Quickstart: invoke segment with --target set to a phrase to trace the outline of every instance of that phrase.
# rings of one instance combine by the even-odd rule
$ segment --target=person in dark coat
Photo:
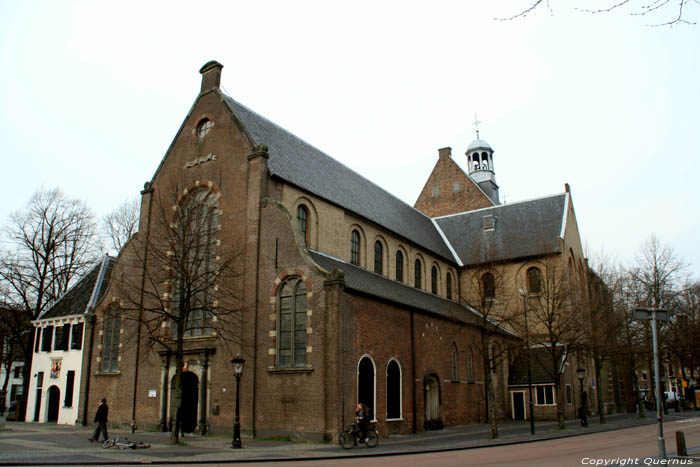
[[[98,423],[93,436],[88,440],[92,442],[95,441],[99,441],[100,433],[102,433],[105,441],[108,439],[107,427],[108,415],[108,408],[105,397],[103,398],[99,406],[94,419],[94,422]]]
[[[367,435],[368,427],[370,420],[369,408],[363,403],[358,403],[356,410],[356,422],[358,426],[360,434],[360,441],[363,442]]]

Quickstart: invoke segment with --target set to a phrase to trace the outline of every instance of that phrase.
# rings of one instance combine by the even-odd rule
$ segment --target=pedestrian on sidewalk
[[[95,441],[99,441],[100,433],[102,433],[105,441],[108,439],[107,427],[108,415],[108,410],[107,402],[105,398],[103,398],[99,406],[94,419],[94,422],[98,423],[93,436],[88,440],[92,442]]]

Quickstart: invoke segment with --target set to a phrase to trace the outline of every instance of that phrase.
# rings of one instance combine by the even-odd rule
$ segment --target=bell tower
[[[476,139],[470,143],[465,153],[468,161],[468,173],[480,187],[495,204],[500,204],[499,193],[499,188],[495,180],[495,174],[493,160],[493,150],[488,143],[480,138],[478,125],[481,123],[475,113],[475,119],[474,123],[476,130]]]

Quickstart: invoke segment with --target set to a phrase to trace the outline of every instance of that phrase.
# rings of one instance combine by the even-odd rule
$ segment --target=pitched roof
[[[315,251],[309,251],[310,255],[319,265],[328,270],[340,269],[344,272],[345,288],[352,290],[414,309],[417,309],[452,320],[464,323],[479,325],[480,319],[474,310],[457,302],[452,301],[380,275],[350,264],[343,261]]]
[[[108,255],[103,260],[99,262],[76,284],[71,288],[45,312],[38,319],[60,318],[60,317],[84,314],[88,311],[88,308],[98,301],[104,293],[116,260]]]
[[[294,135],[229,97],[225,96],[227,103],[255,141],[268,146],[269,156],[268,166],[271,174],[357,214],[388,229],[443,258],[453,262],[454,258],[430,218],[326,154]]]
[[[548,349],[544,347],[535,347],[530,349],[530,355],[531,379],[532,384],[550,384],[554,381],[551,368],[552,364],[552,356]],[[528,383],[527,376],[527,352],[518,353],[518,355],[510,366],[509,377],[509,385],[525,385]],[[567,353],[563,352],[562,357],[565,361]]]
[[[566,211],[566,199],[568,194],[564,193],[547,197],[496,206],[458,214],[440,217],[435,220],[463,264],[468,266],[488,262],[511,260],[559,252],[559,242]],[[484,229],[484,223],[490,215],[495,222],[493,229]]]

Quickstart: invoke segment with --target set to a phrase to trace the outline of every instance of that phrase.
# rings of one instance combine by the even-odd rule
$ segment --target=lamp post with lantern
[[[239,417],[239,385],[242,374],[245,360],[239,355],[234,358],[230,361],[233,365],[234,374],[236,382],[235,418],[234,419],[232,448],[237,449],[242,448]]]
[[[580,383],[581,397],[580,417],[582,426],[587,426],[586,402],[586,398],[584,392],[584,383],[583,385],[585,374],[585,369],[580,367],[576,371]]]

